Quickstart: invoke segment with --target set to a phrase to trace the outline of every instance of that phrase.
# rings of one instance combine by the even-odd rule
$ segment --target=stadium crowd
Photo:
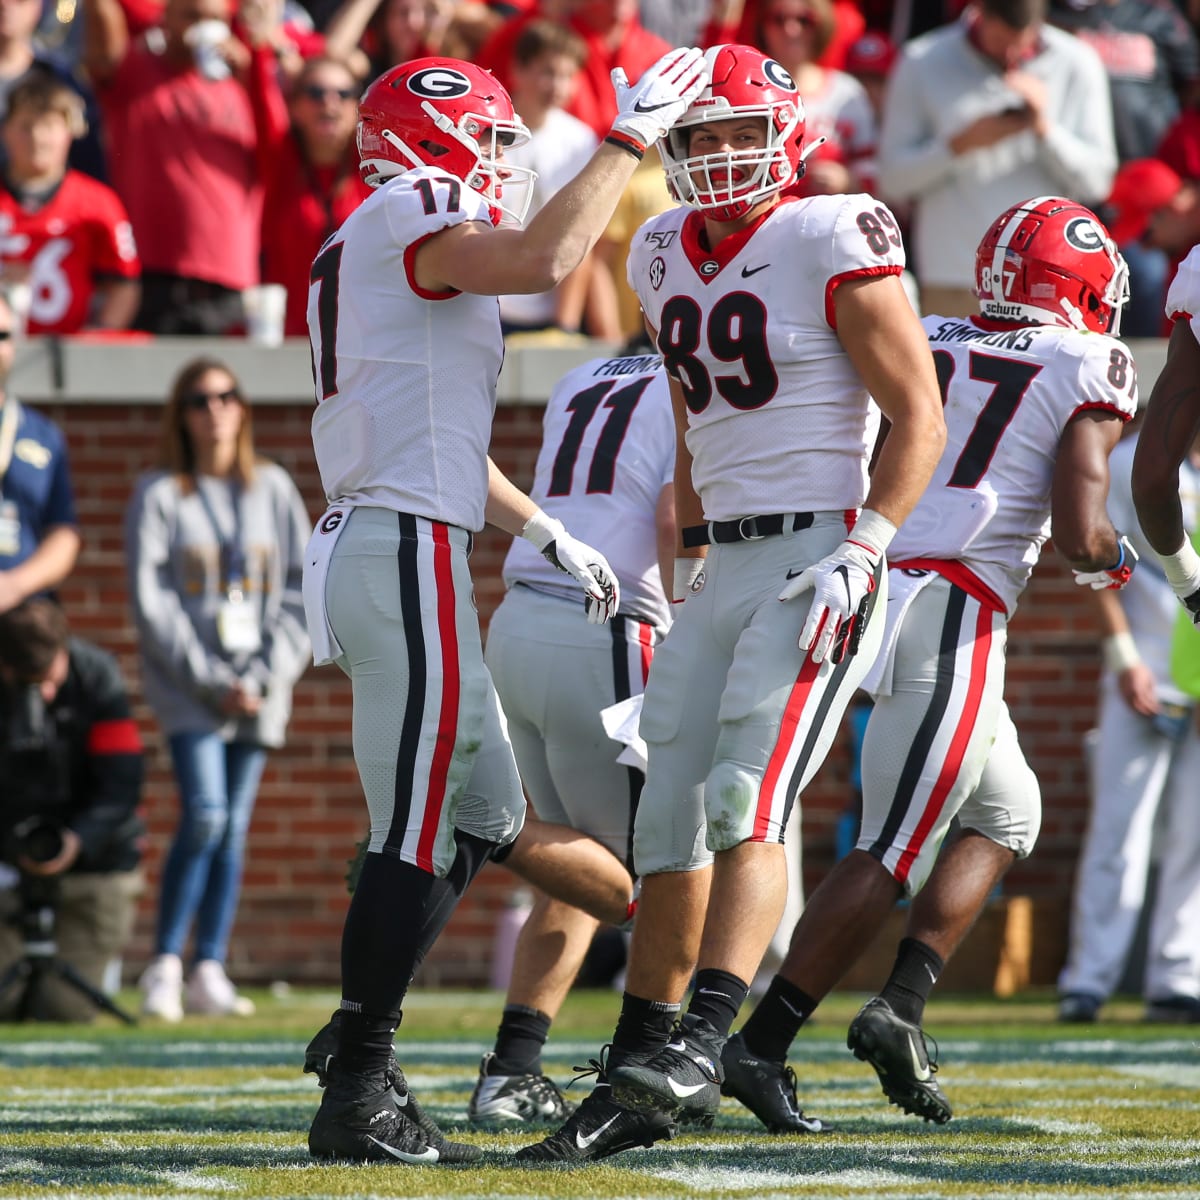
[[[1126,335],[1157,336],[1168,277],[1200,230],[1200,57],[1195,0],[1065,0],[996,6],[997,17],[952,0],[914,5],[865,0],[712,0],[712,4],[625,0],[262,0],[6,0],[0,7],[0,100],[4,102],[1,264],[5,282],[29,284],[29,332],[68,334],[84,330],[239,334],[246,324],[242,293],[260,282],[287,288],[285,333],[303,337],[307,266],[326,237],[369,193],[358,177],[354,135],[357,99],[365,85],[391,64],[433,53],[465,58],[491,70],[507,85],[535,139],[518,160],[541,173],[535,209],[569,176],[613,120],[610,69],[621,66],[633,79],[672,45],[740,42],[761,47],[791,72],[804,99],[809,140],[825,139],[808,159],[803,194],[868,191],[892,205],[909,236],[909,263],[926,311],[969,311],[975,212],[994,212],[1030,194],[1060,193],[1090,205],[1109,221],[1132,271],[1133,293]],[[671,204],[660,175],[651,171],[631,182],[608,236],[550,296],[506,301],[506,332],[580,333],[615,341],[636,333],[638,317],[624,284],[623,253],[638,222]]]

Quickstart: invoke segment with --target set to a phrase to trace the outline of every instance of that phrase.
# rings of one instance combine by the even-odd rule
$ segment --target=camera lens
[[[64,843],[62,828],[57,822],[40,817],[31,817],[15,825],[12,832],[14,845],[17,853],[37,863],[45,863],[53,860],[61,853]]]

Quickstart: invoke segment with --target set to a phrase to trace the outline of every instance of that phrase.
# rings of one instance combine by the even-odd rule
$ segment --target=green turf
[[[838,1131],[819,1137],[769,1137],[746,1110],[727,1100],[712,1131],[625,1154],[579,1171],[519,1169],[509,1155],[534,1134],[474,1132],[465,1127],[465,1108],[481,1055],[493,1035],[501,1004],[497,994],[413,992],[397,1052],[425,1106],[445,1125],[486,1150],[484,1162],[467,1167],[327,1167],[309,1160],[304,1137],[319,1097],[313,1078],[299,1073],[303,1046],[336,1002],[333,992],[253,993],[259,1014],[242,1020],[186,1019],[181,1025],[122,1027],[106,1017],[88,1026],[0,1025],[0,1197],[244,1198],[249,1197],[603,1197],[817,1197],[1038,1200],[1090,1196],[1200,1199],[1200,1027],[1145,1026],[1135,1001],[1107,1006],[1105,1023],[1088,1027],[1059,1027],[1048,994],[1003,1001],[940,999],[931,1004],[925,1023],[941,1044],[941,1080],[957,1114],[944,1128],[925,1124],[888,1105],[871,1070],[845,1051],[845,1028],[862,997],[834,996],[796,1042],[792,1056],[805,1109],[834,1121]],[[610,1033],[617,997],[594,992],[572,996],[557,1025],[545,1062],[551,1074],[564,1083]]]

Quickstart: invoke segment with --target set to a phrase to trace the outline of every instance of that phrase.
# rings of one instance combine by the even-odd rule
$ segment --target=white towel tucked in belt
[[[318,521],[306,546],[303,567],[302,595],[309,635],[312,644],[314,663],[320,665],[332,662],[341,656],[343,651],[329,623],[325,595],[330,561],[339,536],[345,527],[353,505],[340,503],[329,508]]]

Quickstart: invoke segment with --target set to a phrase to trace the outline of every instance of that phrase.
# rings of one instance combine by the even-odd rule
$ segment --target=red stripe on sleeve
[[[89,730],[86,749],[89,754],[101,755],[134,754],[141,753],[143,748],[137,726],[132,717],[113,720],[98,721]]]

